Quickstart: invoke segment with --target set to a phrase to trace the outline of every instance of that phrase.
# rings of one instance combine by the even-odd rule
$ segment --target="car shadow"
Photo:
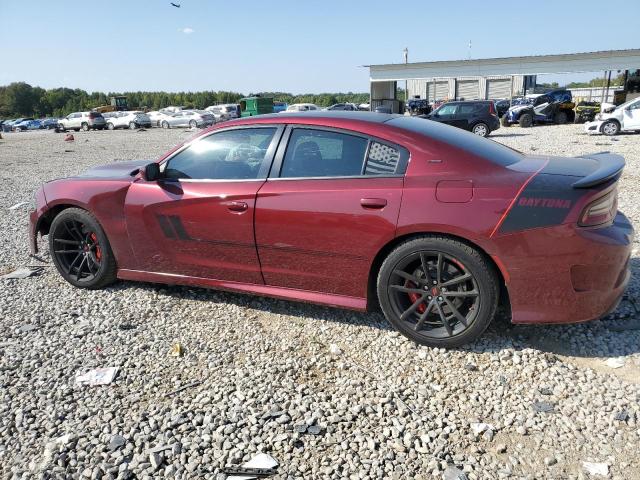
[[[492,133],[492,134],[487,137],[487,138],[491,139],[492,138],[504,138],[513,137],[526,136],[529,134],[523,133],[514,133],[502,134]]]
[[[485,333],[476,341],[457,349],[471,353],[495,353],[507,349],[521,350],[529,348],[565,356],[588,358],[608,358],[632,355],[640,351],[640,299],[635,300],[638,292],[629,288],[617,310],[600,320],[575,324],[547,325],[513,325],[508,316],[500,311]],[[303,317],[308,321],[319,320],[334,322],[380,330],[387,333],[395,330],[380,312],[375,311],[366,313],[285,300],[220,291],[197,287],[142,283],[120,282],[109,288],[116,290],[129,288],[133,286],[154,292],[159,295],[183,299],[192,299],[215,303],[227,303],[269,314]],[[633,277],[640,278],[640,259],[634,258],[629,262]]]

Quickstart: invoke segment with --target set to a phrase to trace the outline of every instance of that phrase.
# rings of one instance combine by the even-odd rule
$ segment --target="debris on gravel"
[[[624,328],[640,321],[634,302],[640,291],[640,247],[635,239],[631,261],[632,277],[625,301],[606,319],[577,325],[513,326],[499,316],[476,343],[454,350],[420,347],[391,329],[380,313],[368,314],[196,288],[121,282],[102,290],[79,290],[64,282],[51,263],[38,276],[0,282],[0,478],[224,478],[224,467],[240,466],[262,452],[279,459],[277,478],[450,479],[542,478],[585,479],[594,476],[623,480],[640,479],[640,330]],[[30,198],[43,182],[79,173],[101,164],[133,159],[153,159],[194,132],[175,129],[148,129],[143,136],[129,130],[74,133],[75,143],[64,143],[62,135],[41,131],[6,134],[0,149],[0,242],[0,274],[30,263],[27,235],[27,208],[8,209]],[[608,139],[585,136],[580,125],[500,128],[488,138],[529,153],[534,146],[536,155],[581,155],[603,150],[597,143]],[[640,226],[640,135],[624,134],[606,148],[626,156],[627,166],[620,182],[619,209]],[[75,375],[106,366],[119,369],[111,384],[92,387],[75,385]],[[181,357],[166,354],[177,341],[185,348]],[[552,404],[553,413],[538,413],[532,405]],[[471,426],[482,422],[493,427],[477,435]],[[618,369],[606,365],[609,359],[624,360]],[[50,262],[45,240],[40,259]]]

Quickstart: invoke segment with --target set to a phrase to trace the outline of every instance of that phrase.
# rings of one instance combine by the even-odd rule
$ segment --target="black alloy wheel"
[[[495,273],[483,256],[467,245],[452,239],[441,237],[423,237],[402,244],[388,256],[381,268],[378,281],[378,295],[382,309],[388,319],[399,331],[418,343],[441,347],[456,347],[475,339],[486,329],[493,317],[497,306],[499,288]]]
[[[49,243],[50,251],[56,267],[65,280],[77,287],[90,288],[100,288],[114,281],[116,277],[116,269],[115,260],[108,241],[104,232],[96,220],[89,212],[74,207],[63,211],[53,219],[49,233]]]

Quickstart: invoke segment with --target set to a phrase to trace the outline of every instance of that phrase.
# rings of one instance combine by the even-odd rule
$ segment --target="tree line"
[[[237,92],[224,91],[170,92],[93,92],[89,93],[81,89],[60,88],[46,89],[32,86],[24,82],[15,82],[5,86],[0,86],[0,118],[21,117],[45,117],[50,116],[61,117],[76,111],[86,111],[101,106],[110,104],[110,97],[118,95],[126,95],[130,108],[145,108],[156,110],[173,105],[189,108],[201,109],[220,103],[236,103],[247,95]],[[260,92],[259,95],[272,97],[277,101],[288,103],[313,103],[320,106],[328,106],[335,103],[343,102],[364,103],[369,101],[369,93],[328,93],[295,95],[283,92]]]

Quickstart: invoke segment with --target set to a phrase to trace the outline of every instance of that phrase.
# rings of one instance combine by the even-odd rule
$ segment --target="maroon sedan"
[[[616,307],[631,275],[628,267],[633,230],[627,218],[617,212],[617,182],[625,164],[621,157],[605,153],[575,158],[529,156],[461,130],[431,121],[394,115],[342,112],[309,113],[265,115],[225,123],[207,130],[153,162],[119,162],[92,170],[80,176],[48,182],[37,193],[37,210],[31,214],[31,249],[36,252],[38,234],[48,235],[49,249],[60,275],[77,287],[101,288],[118,279],[209,287],[362,310],[380,307],[390,322],[407,337],[428,345],[454,347],[473,340],[487,328],[500,304],[510,311],[513,323],[553,323],[578,322],[599,318]]]

